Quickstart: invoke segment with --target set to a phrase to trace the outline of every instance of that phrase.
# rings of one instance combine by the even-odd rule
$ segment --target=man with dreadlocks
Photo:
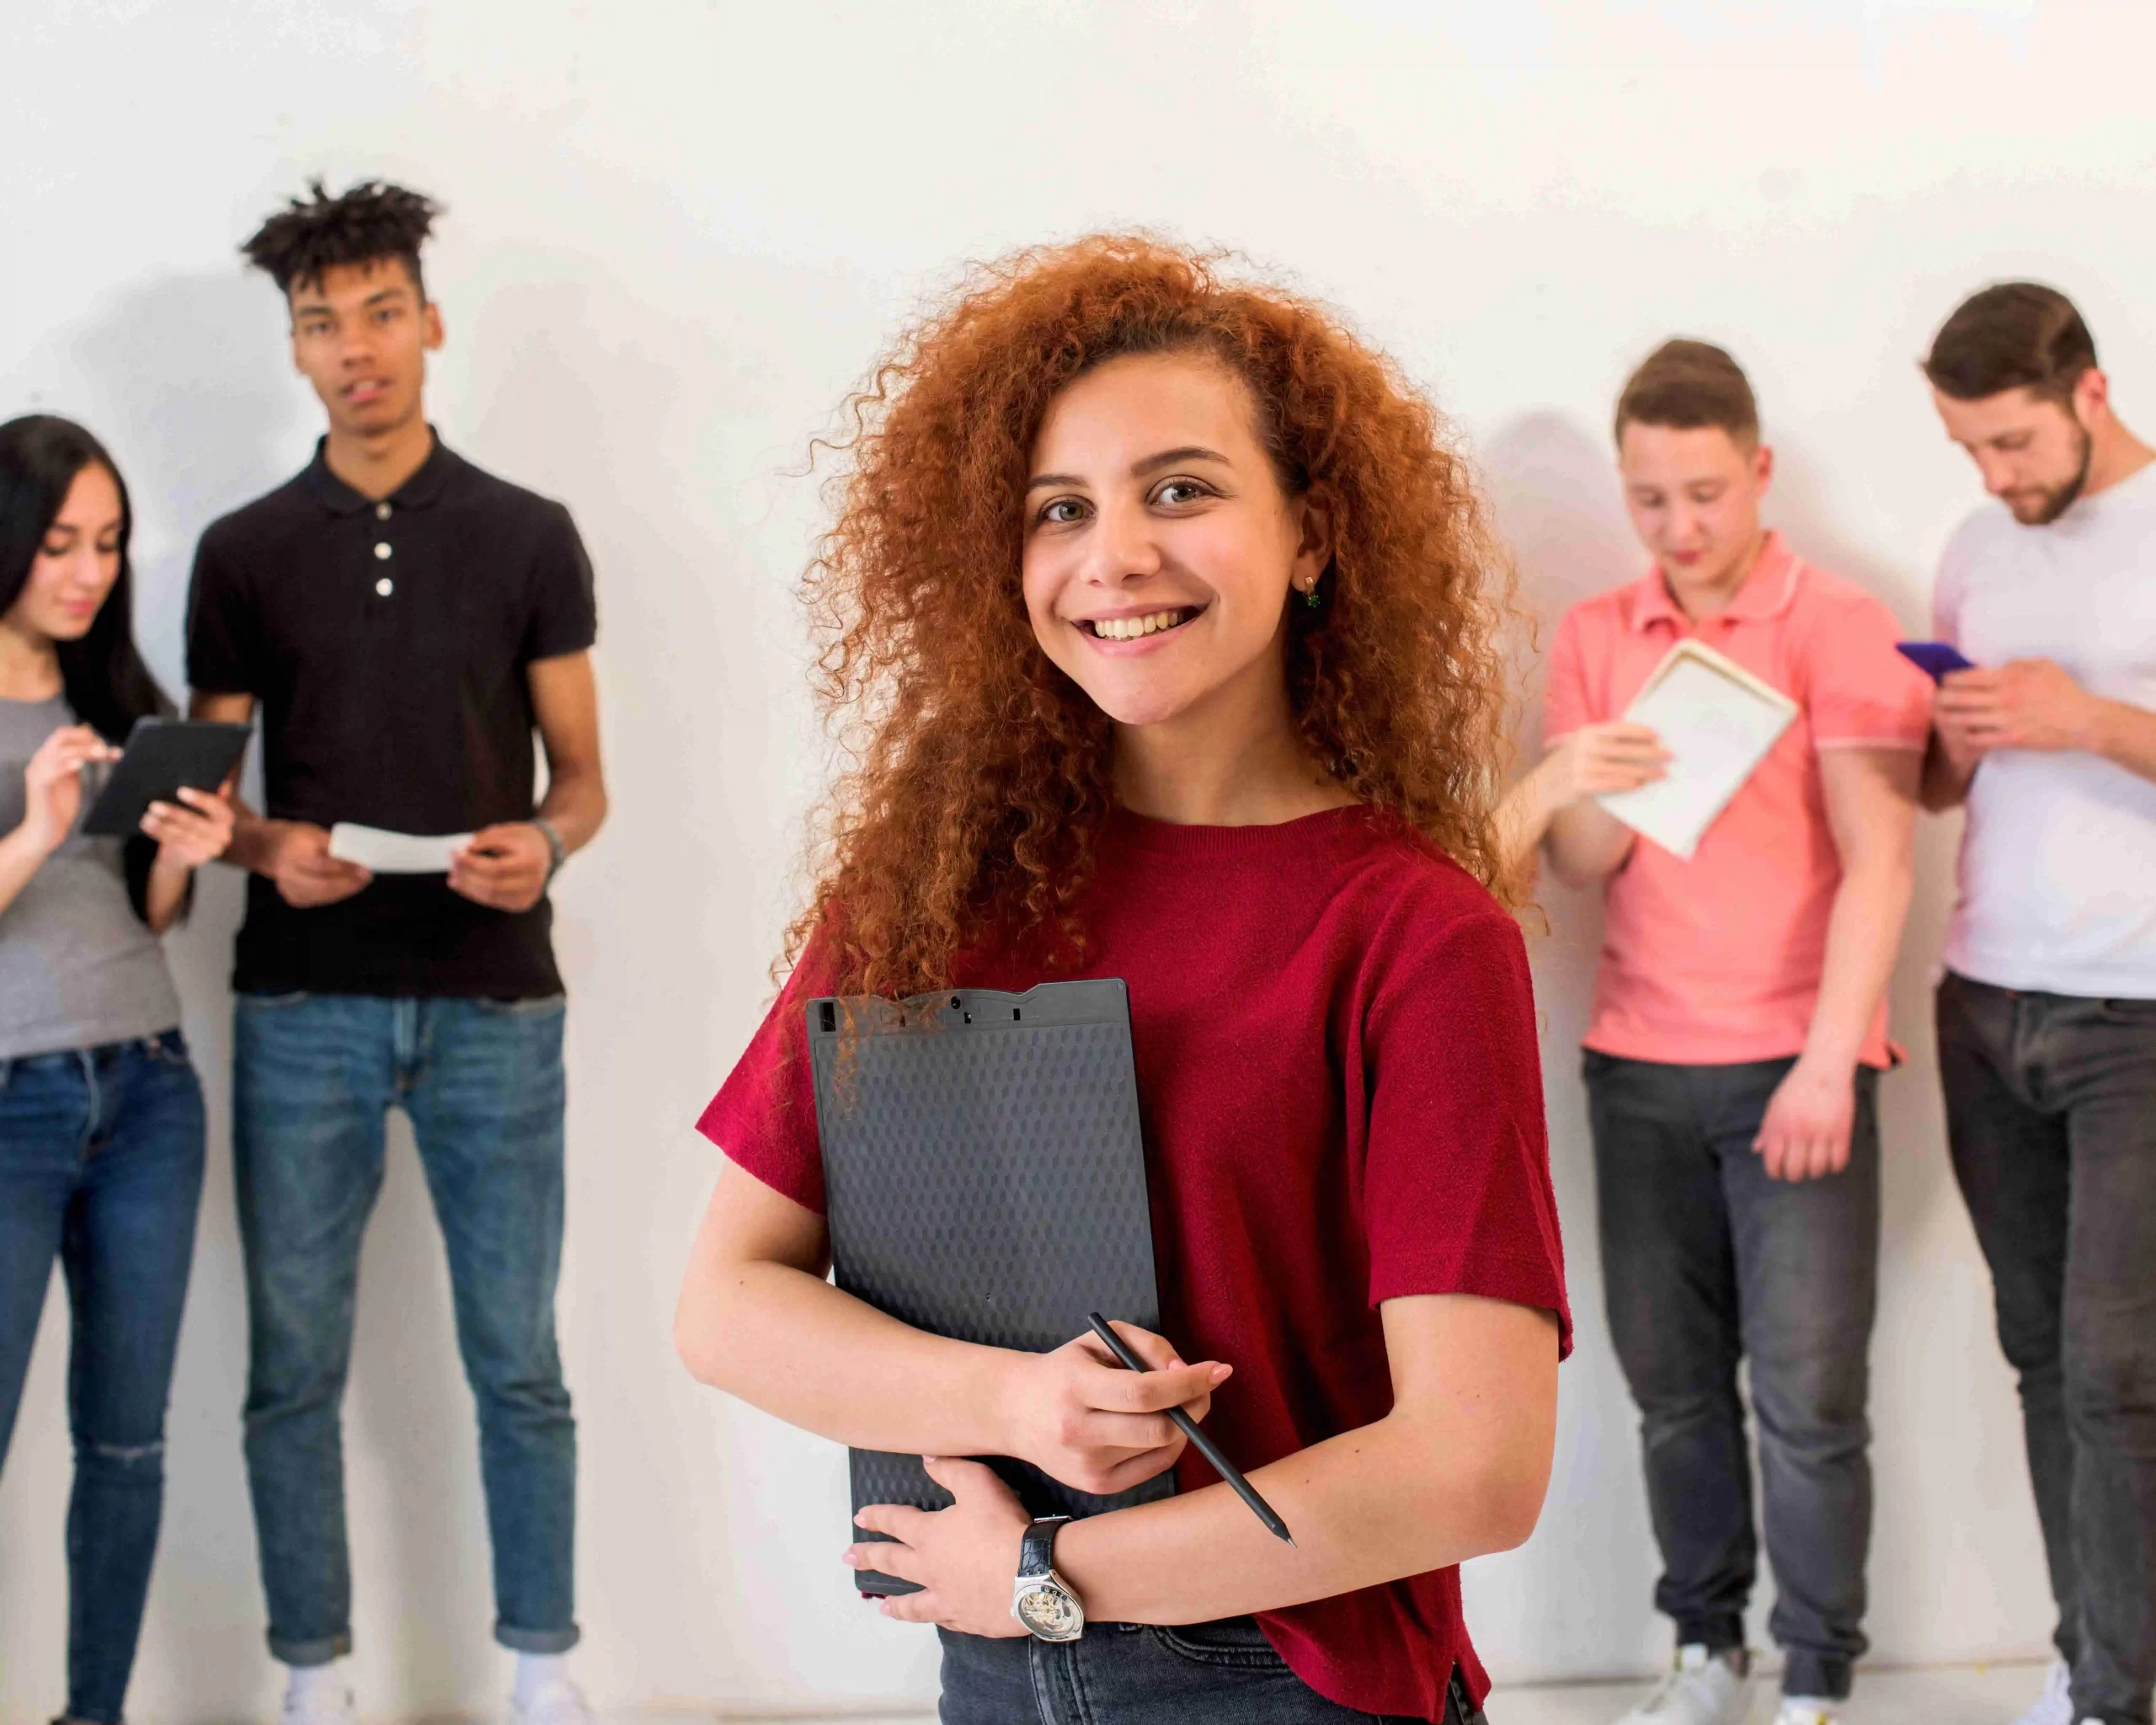
[[[562,1663],[578,1637],[572,1602],[575,1434],[557,1352],[553,1309],[563,1202],[563,985],[552,953],[547,887],[564,858],[590,839],[606,814],[590,653],[596,629],[591,568],[566,509],[486,473],[442,446],[422,406],[427,355],[444,341],[441,308],[426,296],[419,256],[438,209],[415,191],[366,183],[333,198],[320,183],[264,222],[242,249],[286,296],[294,361],[326,410],[328,431],[298,477],[210,527],[199,547],[189,603],[188,663],[198,717],[262,722],[265,809],[241,812],[229,858],[251,872],[237,953],[232,1130],[252,1332],[245,1442],[273,1654],[291,1668],[286,1725],[336,1725],[355,1719],[340,1428],[362,1231],[382,1179],[387,1110],[408,1114],[448,1253],[461,1352],[478,1407],[500,1642],[518,1653],[515,1715],[536,1725],[579,1725],[590,1714]],[[463,835],[443,873],[377,874],[332,853],[331,827],[344,821],[419,836]],[[533,729],[547,759],[547,792],[535,803]]]

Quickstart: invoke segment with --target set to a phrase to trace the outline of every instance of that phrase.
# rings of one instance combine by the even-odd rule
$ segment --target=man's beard
[[[2079,440],[2078,462],[2073,476],[2063,485],[2040,493],[2041,502],[2036,513],[2025,515],[2018,506],[2013,512],[2022,525],[2050,525],[2064,514],[2079,497],[2085,485],[2092,458],[2093,439],[2089,432],[2077,423],[2075,429]]]

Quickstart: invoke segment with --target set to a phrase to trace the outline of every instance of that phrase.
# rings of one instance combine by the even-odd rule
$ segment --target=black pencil
[[[1294,1547],[1294,1541],[1284,1521],[1183,1408],[1178,1406],[1166,1409],[1168,1416],[1230,1487],[1242,1498],[1269,1532]],[[1135,1372],[1144,1373],[1150,1370],[1100,1313],[1088,1313],[1089,1324],[1123,1365]]]

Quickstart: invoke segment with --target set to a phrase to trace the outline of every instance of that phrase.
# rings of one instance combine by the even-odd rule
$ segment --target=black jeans
[[[1110,1623],[1092,1625],[1078,1642],[1050,1644],[1027,1637],[997,1639],[938,1631],[943,1647],[941,1725],[1418,1725],[1406,1717],[1367,1714],[1331,1702],[1303,1683],[1271,1646],[1254,1619],[1246,1616],[1173,1628]],[[1455,1671],[1442,1725],[1481,1725],[1484,1715],[1472,1711]]]
[[[1839,1698],[1849,1693],[1853,1664],[1868,1646],[1861,1630],[1872,1504],[1867,1413],[1868,1347],[1875,1310],[1880,1217],[1880,1161],[1876,1071],[1859,1070],[1849,1164],[1840,1174],[1796,1183],[1769,1178],[1752,1146],[1772,1093],[1794,1062],[1787,1059],[1723,1065],[1687,1065],[1624,1060],[1588,1050],[1584,1065],[1595,1153],[1605,1297],[1614,1344],[1641,1417],[1650,1513],[1665,1567],[1655,1604],[1676,1622],[1678,1639],[1719,1651],[1739,1647],[1757,1564],[1751,1473],[1737,1367],[1748,1356],[1752,1406],[1758,1426],[1765,1544],[1778,1594],[1769,1627],[1785,1653],[1785,1692]]]
[[[2148,1725],[2156,1675],[2156,1001],[2112,1001],[2002,990],[1948,974],[1936,996],[1938,1043],[1953,1166],[1992,1274],[2002,1348],[2018,1375],[2030,1469],[2060,1620],[2056,1645],[2072,1669],[2075,1716],[2118,1725]]]

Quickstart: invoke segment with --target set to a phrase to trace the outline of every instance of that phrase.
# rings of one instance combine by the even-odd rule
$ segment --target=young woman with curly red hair
[[[1179,1495],[1068,1525],[1053,1555],[1092,1627],[1075,1642],[1030,1641],[1010,1610],[1026,1512],[985,1465],[931,1458],[954,1508],[865,1511],[876,1567],[923,1584],[883,1609],[943,1632],[943,1718],[958,1725],[1472,1719],[1486,1686],[1461,1618],[1457,1563],[1523,1541],[1538,1517],[1552,1455],[1556,1367],[1569,1336],[1523,941],[1488,885],[1499,867],[1489,825],[1502,718],[1492,551],[1468,475],[1433,410],[1390,366],[1306,302],[1226,279],[1215,261],[1143,239],[1097,238],[985,270],[908,337],[857,402],[845,501],[808,584],[826,640],[824,695],[849,729],[854,754],[787,988],[700,1124],[728,1157],[699,1239],[678,1319],[683,1356],[700,1377],[838,1442],[940,1458],[1008,1454],[1085,1490],[1114,1491],[1177,1466]],[[959,1343],[911,1329],[828,1285],[823,1191],[799,1003],[814,993],[1005,988],[1091,975],[1128,983],[1166,1334],[1127,1332],[1155,1370],[1123,1372],[1087,1338],[1038,1356]],[[1163,1409],[1188,1406],[1297,1533],[1294,1548],[1275,1541],[1184,1445]]]

